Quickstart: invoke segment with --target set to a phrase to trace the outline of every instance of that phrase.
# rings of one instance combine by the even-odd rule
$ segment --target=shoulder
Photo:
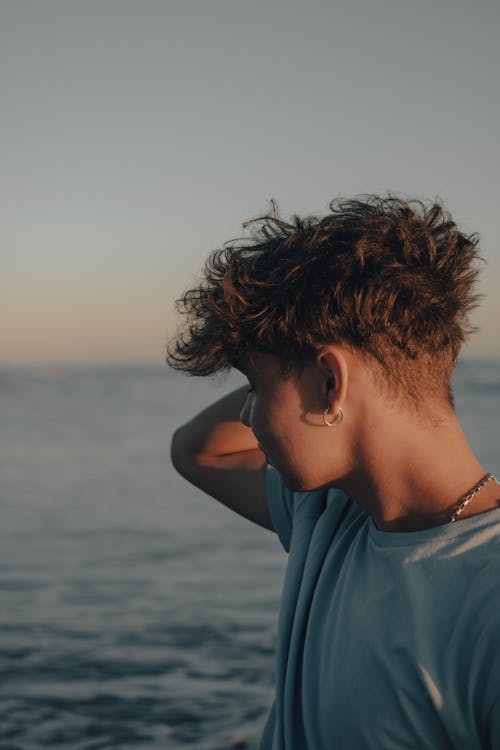
[[[286,487],[280,474],[274,467],[268,465],[266,475],[266,486],[269,510],[272,518],[274,527],[285,549],[289,551],[290,543],[293,530],[307,527],[311,533],[320,521],[331,531],[338,532],[341,527],[364,523],[367,516],[366,512],[346,494],[338,488],[332,487],[325,487],[307,491],[297,492]]]

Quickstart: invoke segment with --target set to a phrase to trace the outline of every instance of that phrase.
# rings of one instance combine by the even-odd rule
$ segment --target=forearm
[[[171,449],[172,459],[175,466],[184,457],[225,455],[258,449],[257,442],[251,430],[240,422],[240,414],[246,399],[248,387],[242,387],[230,393],[209,406],[185,424],[177,429],[173,436]]]

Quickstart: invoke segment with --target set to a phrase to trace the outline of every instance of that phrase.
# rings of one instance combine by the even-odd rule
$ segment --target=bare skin
[[[264,479],[266,459],[278,469],[289,489],[301,491],[327,486],[339,487],[368,511],[381,531],[410,532],[448,523],[461,498],[487,471],[476,458],[451,407],[427,398],[419,417],[401,401],[382,393],[366,363],[345,346],[325,345],[319,349],[315,361],[308,364],[300,375],[282,378],[278,358],[271,355],[254,353],[241,364],[253,390],[246,395],[242,388],[218,402],[176,432],[172,446],[173,463],[186,478],[241,514],[267,528],[272,528],[265,497]],[[460,514],[459,520],[500,507],[500,490],[494,482],[489,482]],[[330,421],[342,408],[345,419],[335,427],[325,427],[322,414],[327,407]],[[243,425],[237,421],[240,408]]]
[[[257,441],[251,430],[240,422],[240,414],[247,397],[248,387],[235,390],[208,407],[176,431],[172,439],[171,456],[175,468],[189,481],[236,512],[264,528],[273,530],[265,493],[265,479],[266,459],[264,454],[258,447]]]

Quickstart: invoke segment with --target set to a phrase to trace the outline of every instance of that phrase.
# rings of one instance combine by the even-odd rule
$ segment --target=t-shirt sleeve
[[[285,486],[278,471],[269,464],[266,473],[266,491],[269,510],[274,529],[278,536],[286,552],[289,552],[292,532],[293,522],[294,493]]]

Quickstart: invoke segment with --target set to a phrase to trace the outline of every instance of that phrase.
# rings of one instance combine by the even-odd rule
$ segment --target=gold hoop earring
[[[327,416],[329,412],[328,406],[323,413],[323,420],[326,426],[333,427],[339,425],[343,421],[344,415],[342,410],[339,406],[338,412],[335,415],[333,421],[328,420]]]

